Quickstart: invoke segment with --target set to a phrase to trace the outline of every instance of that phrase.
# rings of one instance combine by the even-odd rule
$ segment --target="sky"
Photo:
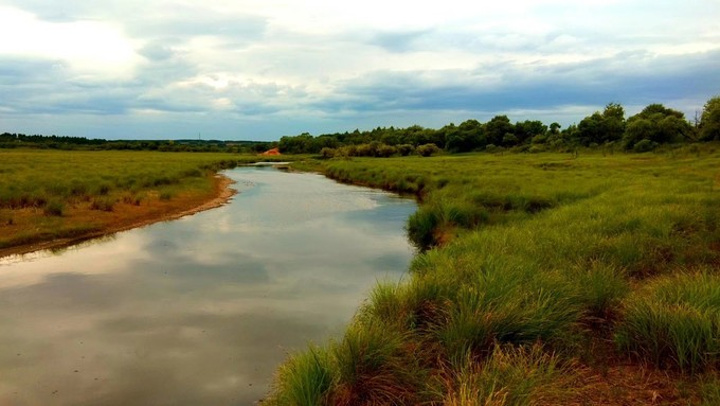
[[[720,94],[720,0],[564,0],[444,1],[222,0],[63,0],[0,0],[0,131],[113,139],[169,139],[276,140],[285,135],[332,133],[391,126],[404,127],[416,124],[433,129],[474,118],[482,122],[506,113],[512,121],[537,120],[569,126],[611,102],[622,103],[628,116],[655,102],[682,111],[691,120],[709,98]]]

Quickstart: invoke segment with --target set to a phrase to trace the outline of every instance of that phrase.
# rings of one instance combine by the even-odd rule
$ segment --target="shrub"
[[[647,139],[643,139],[637,143],[633,146],[633,151],[639,153],[648,152],[653,150],[657,148],[658,144],[652,141]]]
[[[428,144],[421,145],[416,148],[416,153],[421,156],[424,157],[428,157],[436,154],[442,151],[441,150],[436,144],[430,143]]]
[[[336,155],[337,151],[333,148],[323,147],[320,152],[320,156],[324,159],[327,159],[332,158]]]
[[[414,146],[411,144],[401,144],[396,147],[398,151],[398,153],[402,156],[407,156],[413,153],[415,150]]]

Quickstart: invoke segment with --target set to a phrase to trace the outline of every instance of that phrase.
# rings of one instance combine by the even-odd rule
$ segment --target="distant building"
[[[281,154],[278,148],[273,148],[262,153],[262,155],[269,156],[274,156],[281,155]]]

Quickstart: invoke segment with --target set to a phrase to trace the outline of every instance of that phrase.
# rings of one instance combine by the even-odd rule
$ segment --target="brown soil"
[[[40,250],[62,248],[92,239],[135,228],[142,227],[158,222],[173,220],[182,217],[221,206],[227,203],[237,191],[231,188],[232,180],[224,176],[216,175],[213,180],[214,186],[212,193],[190,193],[180,194],[168,200],[164,200],[152,195],[138,205],[129,203],[119,202],[115,204],[111,212],[92,210],[89,203],[78,204],[69,209],[67,214],[63,217],[68,223],[85,224],[91,224],[93,231],[82,233],[69,238],[56,238],[48,240],[40,236],[34,242],[0,249],[0,258],[12,255],[21,255]],[[43,213],[36,209],[15,212],[16,224],[11,226],[0,227],[0,232],[13,233],[12,228],[21,228],[23,221]]]

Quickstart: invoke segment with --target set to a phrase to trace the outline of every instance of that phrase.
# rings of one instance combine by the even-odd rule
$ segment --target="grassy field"
[[[264,405],[475,405],[720,404],[720,154],[714,144],[703,150],[691,149],[652,154],[608,155],[581,153],[578,157],[557,154],[477,155],[375,159],[330,160],[318,164],[327,177],[417,195],[422,205],[408,221],[408,235],[422,251],[415,258],[404,281],[378,283],[341,337],[291,356],[278,372],[272,393]]]
[[[259,160],[258,156],[244,156],[228,154],[212,154],[109,151],[86,152],[76,151],[19,150],[0,150],[0,250],[11,250],[15,247],[42,242],[81,237],[137,222],[148,221],[166,214],[193,208],[214,197],[217,193],[214,175],[218,170],[234,166],[239,162]]]

